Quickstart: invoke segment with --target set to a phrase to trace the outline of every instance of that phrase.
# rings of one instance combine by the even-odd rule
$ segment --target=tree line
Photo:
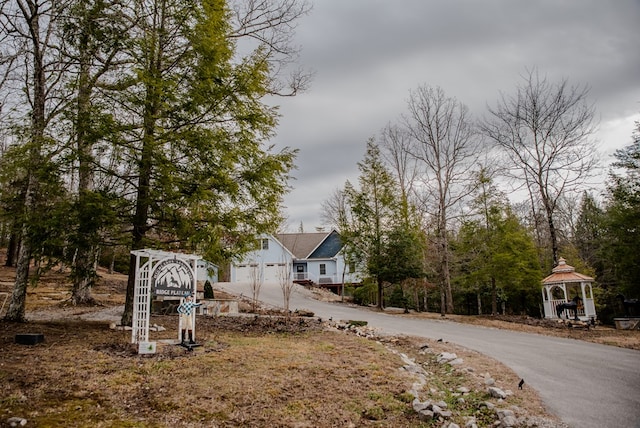
[[[266,102],[280,96],[293,96],[307,88],[311,73],[296,67],[298,49],[291,43],[295,25],[311,8],[305,0],[264,0],[258,1],[192,0],[4,0],[0,2],[0,138],[0,212],[2,245],[7,247],[7,264],[16,266],[16,279],[6,319],[23,322],[27,286],[47,266],[65,264],[71,271],[73,304],[91,303],[97,263],[110,258],[123,264],[120,270],[131,273],[136,264],[129,251],[147,247],[196,252],[213,262],[222,262],[247,249],[256,234],[274,230],[281,221],[283,199],[297,150],[287,147],[277,151],[269,142],[278,123],[278,109]],[[129,276],[123,324],[131,323],[134,275]]]
[[[365,286],[355,289],[354,298],[361,303],[410,307],[419,310],[439,310],[442,315],[453,313],[483,314],[504,312],[542,316],[541,281],[563,257],[581,272],[595,277],[599,318],[609,321],[619,310],[615,294],[640,295],[640,267],[637,262],[640,204],[640,127],[637,123],[630,145],[616,152],[605,187],[599,194],[591,182],[601,170],[599,154],[596,149],[594,107],[588,100],[588,87],[572,86],[566,79],[553,83],[536,70],[527,70],[512,95],[502,95],[484,118],[473,119],[464,103],[446,95],[443,89],[422,85],[410,93],[405,114],[368,141],[357,184],[348,181],[323,203],[323,221],[338,230],[344,239],[346,260],[362,267],[366,275]],[[523,202],[511,203],[509,193],[519,194]]]

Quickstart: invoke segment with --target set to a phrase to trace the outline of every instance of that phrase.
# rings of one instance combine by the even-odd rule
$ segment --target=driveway
[[[327,319],[344,320],[366,320],[370,326],[389,334],[401,334],[434,339],[442,339],[482,353],[503,363],[524,379],[527,384],[537,390],[548,409],[573,428],[640,428],[640,351],[631,350],[568,339],[461,324],[448,321],[408,319],[341,304],[323,302],[313,299],[308,291],[297,286],[290,300],[290,310],[305,309],[314,312],[316,316]],[[265,284],[261,287],[259,299],[266,304],[278,307],[283,307],[282,293],[279,284]],[[215,287],[233,294],[251,296],[249,284],[218,283]]]

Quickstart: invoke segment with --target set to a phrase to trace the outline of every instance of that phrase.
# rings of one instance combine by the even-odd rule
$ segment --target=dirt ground
[[[7,426],[10,417],[24,418],[29,426],[174,427],[349,427],[372,426],[395,427],[442,427],[443,420],[421,421],[412,409],[410,389],[415,381],[401,355],[405,355],[430,375],[419,399],[445,400],[453,414],[450,421],[462,426],[473,416],[480,426],[492,426],[495,417],[482,403],[488,402],[517,410],[522,426],[563,427],[559,421],[547,414],[535,391],[526,385],[520,390],[515,374],[494,360],[452,344],[408,337],[386,337],[369,330],[369,340],[310,318],[286,318],[272,314],[244,314],[240,317],[197,317],[197,339],[201,346],[190,351],[169,343],[177,337],[177,315],[152,316],[151,324],[164,327],[164,331],[151,332],[150,340],[159,343],[155,355],[139,355],[128,331],[109,328],[124,301],[125,276],[100,271],[101,280],[93,293],[100,305],[89,307],[70,307],[68,285],[64,273],[53,271],[44,276],[37,286],[29,288],[27,300],[27,323],[0,323],[0,426]],[[480,317],[451,317],[451,322],[472,322],[499,328],[515,328],[538,333],[559,335],[638,349],[639,332],[620,332],[600,327],[587,331]],[[504,403],[487,395],[485,378],[492,377],[497,387],[514,392]],[[45,341],[34,346],[15,344],[16,333],[43,333]],[[465,361],[460,367],[438,364],[434,361],[440,352],[454,352]],[[10,292],[13,286],[13,269],[0,267],[0,292]],[[460,402],[460,386],[470,390]],[[398,314],[398,316],[437,316],[433,314]]]

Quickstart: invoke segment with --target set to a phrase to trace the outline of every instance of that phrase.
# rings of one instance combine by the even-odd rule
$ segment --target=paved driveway
[[[439,320],[413,320],[340,304],[322,302],[312,299],[309,293],[300,287],[292,294],[290,309],[306,309],[325,319],[345,320],[351,319],[368,321],[369,325],[389,334],[403,334],[434,339],[441,338],[492,357],[510,367],[532,387],[537,390],[550,411],[572,427],[579,428],[640,428],[640,351],[630,350],[567,339],[474,326]],[[278,284],[263,284],[258,298],[266,304],[283,307],[282,292]],[[238,295],[251,296],[250,287],[245,284],[218,283],[216,287]]]

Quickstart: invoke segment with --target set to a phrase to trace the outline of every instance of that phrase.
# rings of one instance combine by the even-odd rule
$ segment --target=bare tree
[[[291,295],[292,295],[295,285],[293,281],[292,274],[291,266],[283,259],[279,264],[277,273],[280,286],[283,293],[284,310],[287,318],[288,319],[290,315],[289,311]]]
[[[405,118],[406,127],[413,141],[410,152],[417,161],[421,174],[421,202],[427,212],[432,216],[435,227],[436,248],[439,257],[438,270],[441,292],[441,314],[452,313],[454,309],[452,294],[450,272],[450,257],[448,237],[451,220],[456,213],[456,208],[470,192],[472,187],[468,185],[472,177],[468,170],[477,162],[479,147],[474,140],[475,132],[466,106],[453,98],[447,97],[442,89],[422,86],[411,93],[408,103],[409,113]]]
[[[360,251],[353,245],[354,243],[350,238],[353,234],[353,229],[354,221],[352,218],[353,214],[350,207],[346,191],[347,190],[335,189],[331,196],[322,203],[322,218],[325,224],[332,226],[340,233],[343,246],[341,250],[345,261],[342,267],[341,278],[341,294],[342,300],[344,300],[345,286],[345,280],[348,269],[352,269],[359,264],[360,256]]]
[[[515,96],[501,96],[496,107],[489,110],[490,116],[482,125],[482,130],[506,155],[508,163],[513,166],[510,172],[511,177],[518,180],[527,187],[534,211],[539,200],[545,214],[550,238],[553,266],[558,263],[558,232],[556,228],[555,217],[560,199],[563,195],[579,189],[593,173],[597,163],[595,143],[592,137],[595,131],[593,106],[587,103],[588,88],[570,86],[565,78],[555,85],[534,71],[530,71],[523,78],[524,82],[518,86]]]
[[[401,193],[402,211],[402,218],[406,224],[409,220],[411,203],[411,199],[415,192],[415,186],[418,176],[417,162],[415,157],[410,154],[411,150],[412,140],[408,131],[400,126],[388,124],[381,132],[381,153],[383,157],[395,173],[397,178]]]
[[[252,310],[255,312],[257,309],[258,301],[260,292],[263,282],[263,278],[260,264],[253,260],[252,260],[249,267],[250,269],[249,273],[250,277],[250,286],[252,294]]]
[[[273,95],[286,96],[295,96],[298,92],[306,91],[314,74],[299,67],[290,68],[298,61],[300,47],[293,44],[294,31],[300,19],[311,11],[312,5],[308,0],[231,0],[233,33],[231,37],[247,45],[260,46],[264,53],[264,58],[269,64],[269,68],[273,77],[271,81],[270,90]]]

